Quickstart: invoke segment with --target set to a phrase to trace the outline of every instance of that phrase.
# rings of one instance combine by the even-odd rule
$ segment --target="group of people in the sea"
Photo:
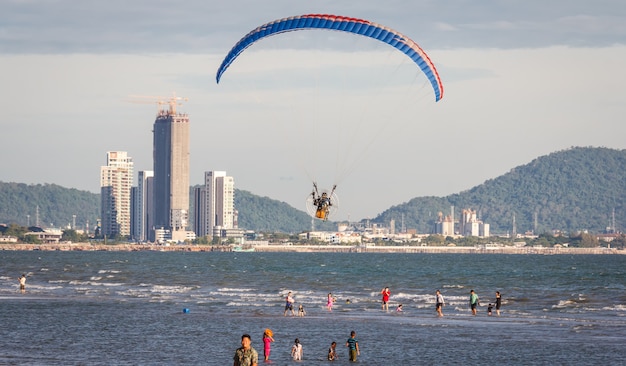
[[[243,334],[241,338],[241,347],[235,351],[234,360],[234,366],[258,366],[258,352],[251,346],[251,336],[248,334]],[[356,362],[360,351],[358,342],[355,331],[351,331],[350,338],[347,339],[345,345],[348,349],[349,362]],[[263,336],[264,350],[264,361],[269,361],[271,350],[271,343],[274,342],[272,329],[267,328],[264,332]],[[303,346],[297,337],[291,349],[291,356],[294,361],[301,361],[303,358]],[[329,347],[327,357],[328,361],[334,361],[339,359],[336,348],[337,343],[333,341]]]
[[[258,353],[251,345],[251,337],[247,334],[243,334],[241,342],[241,347],[237,349],[234,358],[234,366],[256,366],[258,362]],[[350,337],[346,342],[346,346],[349,350],[349,360],[355,362],[360,352],[356,336],[356,332],[352,331]],[[273,333],[270,329],[266,329],[263,334],[264,352],[264,360],[269,361],[271,350],[271,343],[274,342]],[[487,312],[490,317],[493,313],[494,306],[499,317],[502,303],[502,298],[500,292],[496,290],[495,295],[495,300],[487,306]],[[303,347],[298,338],[296,338],[291,349],[291,356],[293,360],[298,361],[302,360],[303,354]],[[438,317],[443,317],[444,315],[442,310],[445,305],[445,300],[440,290],[436,290],[435,295],[435,304],[436,312]],[[285,303],[284,316],[291,312],[292,316],[296,315],[294,308],[295,300],[291,291],[289,291],[285,298]],[[477,315],[477,307],[480,306],[480,300],[476,292],[472,288],[469,298],[469,306],[473,315]],[[391,295],[390,287],[385,287],[381,291],[382,310],[389,311],[389,302]],[[327,357],[330,362],[338,359],[336,348],[337,342],[332,342],[329,348]],[[326,306],[328,311],[331,312],[333,305],[337,299],[332,293],[328,293]],[[298,317],[307,315],[301,303],[298,308]],[[403,312],[403,304],[398,304],[395,312]],[[346,304],[352,303],[348,298]]]
[[[496,315],[500,317],[500,311],[502,304],[502,298],[500,292],[496,290],[495,295],[495,300],[487,305],[487,314],[491,316],[495,306]],[[443,317],[443,306],[446,304],[444,298],[440,290],[436,290],[435,297],[435,308],[438,317]],[[289,291],[285,299],[284,317],[290,312],[294,316],[296,315],[294,308],[295,301],[291,291]],[[469,308],[471,309],[472,315],[477,315],[477,307],[480,306],[480,299],[473,289],[470,291],[469,302]],[[384,287],[380,293],[382,297],[382,310],[389,311],[389,301],[391,294],[389,287]],[[332,312],[333,305],[337,299],[332,293],[328,293],[326,306],[328,311]],[[306,314],[302,304],[300,304],[298,310],[298,316],[305,316]],[[403,304],[400,303],[396,308],[396,312],[403,312]],[[346,299],[346,305],[351,303],[350,299]]]

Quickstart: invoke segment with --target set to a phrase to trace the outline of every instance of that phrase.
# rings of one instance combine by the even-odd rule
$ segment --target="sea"
[[[361,350],[357,365],[623,365],[626,361],[626,255],[571,255],[307,253],[218,252],[0,251],[0,365],[231,365],[243,334],[251,335],[253,347],[259,352],[259,365],[264,364],[262,334],[267,327],[274,332],[269,365],[349,365],[345,342],[354,330]],[[290,290],[307,315],[301,317],[284,314],[285,297]],[[495,302],[495,291],[501,291],[503,302],[500,316],[487,314],[487,304]],[[467,303],[472,288],[481,297],[477,315],[473,317]],[[291,361],[290,351],[296,337],[303,346],[303,361]],[[435,290],[440,289],[446,301],[441,319],[435,313]],[[391,292],[389,311],[382,310],[380,291],[387,286]],[[335,340],[340,360],[326,361],[328,347]],[[27,274],[26,293],[19,292],[18,277]],[[337,299],[331,311],[325,307],[328,293]],[[403,304],[404,312],[395,311],[398,304]]]

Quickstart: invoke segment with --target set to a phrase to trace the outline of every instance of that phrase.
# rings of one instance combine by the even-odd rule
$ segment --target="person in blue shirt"
[[[356,333],[355,331],[351,331],[350,337],[347,341],[346,343],[346,347],[349,347],[349,359],[352,363],[357,361],[357,355],[360,355],[359,344],[358,346],[358,341],[356,338]]]

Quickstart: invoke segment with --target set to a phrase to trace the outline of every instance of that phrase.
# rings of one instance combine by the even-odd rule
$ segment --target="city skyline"
[[[541,156],[575,146],[602,146],[617,149],[626,148],[620,116],[626,114],[626,74],[621,71],[626,54],[626,15],[621,1],[606,1],[600,6],[581,0],[542,3],[525,1],[469,3],[457,0],[445,3],[397,1],[384,5],[370,0],[299,2],[278,0],[261,3],[241,0],[220,4],[190,0],[183,6],[139,0],[125,4],[88,2],[78,8],[69,0],[52,2],[7,2],[0,17],[3,31],[0,40],[0,78],[7,87],[1,93],[0,105],[6,114],[0,126],[10,137],[0,145],[1,155],[20,157],[5,160],[0,182],[49,183],[98,193],[97,167],[104,151],[129,151],[138,170],[152,170],[152,106],[127,103],[128,95],[176,93],[190,98],[180,109],[194,118],[190,131],[190,186],[202,184],[202,175],[209,167],[237,178],[237,188],[282,201],[302,211],[313,180],[324,190],[336,183],[334,171],[341,154],[350,154],[350,163],[336,188],[341,204],[336,220],[373,218],[383,210],[416,197],[449,195],[467,190]],[[227,52],[240,38],[259,25],[275,19],[310,13],[331,13],[367,19],[394,28],[416,41],[428,54],[439,71],[445,89],[444,98],[436,104],[417,73],[404,74],[406,65],[392,50],[332,32],[302,32],[273,37],[249,48],[227,71],[217,86],[214,75]],[[356,127],[368,135],[349,144],[338,127]],[[317,150],[313,127],[327,133],[328,145]],[[305,83],[318,75],[326,78],[321,87]],[[367,76],[405,76],[382,83]]]

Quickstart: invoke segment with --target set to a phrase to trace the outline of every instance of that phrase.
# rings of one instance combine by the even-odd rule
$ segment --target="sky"
[[[580,145],[626,149],[626,71],[626,8],[621,0],[468,1],[278,0],[187,1],[135,0],[4,0],[0,20],[0,131],[1,181],[32,184],[49,183],[99,193],[99,172],[108,151],[127,151],[134,161],[135,171],[152,170],[152,126],[157,108],[154,98],[138,98],[133,96],[177,96],[186,98],[177,109],[190,115],[191,145],[191,184],[201,184],[205,171],[222,170],[234,177],[236,188],[285,202],[303,211],[314,179],[322,191],[337,183],[338,208],[335,219],[357,220],[374,217],[390,207],[421,196],[442,196],[462,192],[547,154]],[[311,13],[326,13],[366,19],[397,30],[417,42],[434,62],[444,85],[444,98],[437,103],[425,78],[407,58],[382,43],[338,32],[318,31],[294,32],[268,38],[245,50],[216,84],[215,73],[226,54],[239,39],[259,25],[280,18]]]

